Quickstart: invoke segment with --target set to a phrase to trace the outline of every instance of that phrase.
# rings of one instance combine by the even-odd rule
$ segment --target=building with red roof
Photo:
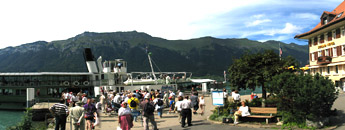
[[[336,86],[340,87],[345,86],[345,13],[344,15],[345,9],[345,0],[333,10],[332,12],[324,11],[320,17],[320,21],[314,28],[307,32],[300,34],[296,35],[295,38],[300,39],[304,39],[308,40],[309,48],[309,65],[310,71],[313,75],[317,73],[327,77],[336,83]]]

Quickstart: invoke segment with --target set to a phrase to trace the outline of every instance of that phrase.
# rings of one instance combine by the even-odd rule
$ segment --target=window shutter
[[[310,48],[312,45],[311,40],[310,38],[308,42]]]
[[[324,43],[324,35],[321,35],[320,38],[320,43]]]
[[[333,48],[330,48],[330,55],[329,56],[333,57]]]
[[[336,38],[340,38],[340,28],[339,28],[337,29],[336,30]]]
[[[328,32],[328,41],[331,41],[332,39],[332,32]]]
[[[317,56],[318,52],[314,52],[314,60],[317,60],[318,56],[318,54]]]
[[[310,55],[309,60],[312,61],[312,54],[310,52]]]
[[[315,36],[314,41],[314,45],[317,45],[317,38]]]
[[[340,56],[341,54],[341,46],[337,46],[337,56]]]
[[[328,56],[331,56],[331,49],[332,48],[328,49]]]
[[[325,56],[325,50],[322,50],[322,56]]]

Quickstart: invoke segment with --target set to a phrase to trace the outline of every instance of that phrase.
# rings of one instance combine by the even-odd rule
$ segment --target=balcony
[[[329,56],[320,56],[319,58],[318,56],[317,63],[317,64],[321,65],[325,65],[331,63],[332,62],[332,58]]]

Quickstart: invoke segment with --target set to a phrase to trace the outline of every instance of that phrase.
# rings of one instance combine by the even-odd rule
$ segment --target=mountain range
[[[214,75],[223,76],[223,71],[228,69],[234,58],[238,58],[247,51],[254,53],[268,49],[273,49],[278,53],[279,47],[279,43],[283,51],[283,57],[290,55],[298,60],[301,66],[308,64],[308,45],[298,45],[293,43],[287,44],[277,41],[272,41],[260,42],[247,39],[237,39],[233,38],[229,39],[221,39],[210,37],[204,37],[187,40],[169,40],[152,36],[141,32],[132,31],[130,32],[119,32],[105,33],[85,32],[74,37],[64,40],[59,40],[50,42],[42,41],[38,41],[33,43],[29,43],[14,47],[8,47],[0,50],[0,72],[86,72],[87,68],[84,61],[83,52],[83,48],[91,48],[95,58],[102,56],[103,60],[125,59],[128,64],[128,72],[135,71],[150,71],[146,50],[150,51],[155,67],[155,71],[170,72],[184,71],[189,72],[193,72],[194,76]]]

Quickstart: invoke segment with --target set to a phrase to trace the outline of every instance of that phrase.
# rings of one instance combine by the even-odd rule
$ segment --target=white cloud
[[[281,34],[289,34],[300,33],[303,28],[292,24],[290,23],[286,23],[285,26],[285,28],[281,30],[280,29],[278,33]]]
[[[300,33],[303,28],[304,27],[301,27],[294,25],[290,23],[286,23],[284,28],[282,29],[265,29],[257,31],[251,32],[244,32],[244,34],[240,37],[245,37],[259,35],[274,36],[278,34],[293,34]]]
[[[220,23],[215,17],[232,11],[232,10],[244,8],[248,6],[252,6],[264,4],[266,0],[261,1],[253,0],[229,1],[231,0],[214,0],[210,1],[188,0],[189,1],[181,0],[170,1],[152,0],[135,0],[131,1],[115,0],[102,0],[98,1],[88,0],[61,0],[57,1],[37,0],[23,1],[15,0],[9,1],[0,1],[0,13],[1,19],[0,28],[0,48],[32,42],[39,40],[49,41],[66,39],[72,37],[85,31],[96,32],[132,31],[134,30],[147,33],[153,36],[160,37],[172,40],[181,39],[187,39],[200,37],[199,32],[206,32],[205,30],[222,28],[225,23]]]
[[[260,42],[265,42],[270,40],[281,41],[287,40],[291,38],[291,36],[289,35],[281,35],[283,36],[273,37],[272,37],[264,39],[258,40]]]
[[[252,18],[259,19],[265,16],[265,14],[259,14],[251,16]]]
[[[264,19],[262,20],[256,20],[252,22],[248,22],[246,23],[246,27],[251,27],[259,25],[264,23],[271,22],[273,21],[269,19]]]
[[[303,19],[307,19],[316,20],[320,19],[320,16],[312,13],[295,13],[291,14],[292,16],[293,17]]]

